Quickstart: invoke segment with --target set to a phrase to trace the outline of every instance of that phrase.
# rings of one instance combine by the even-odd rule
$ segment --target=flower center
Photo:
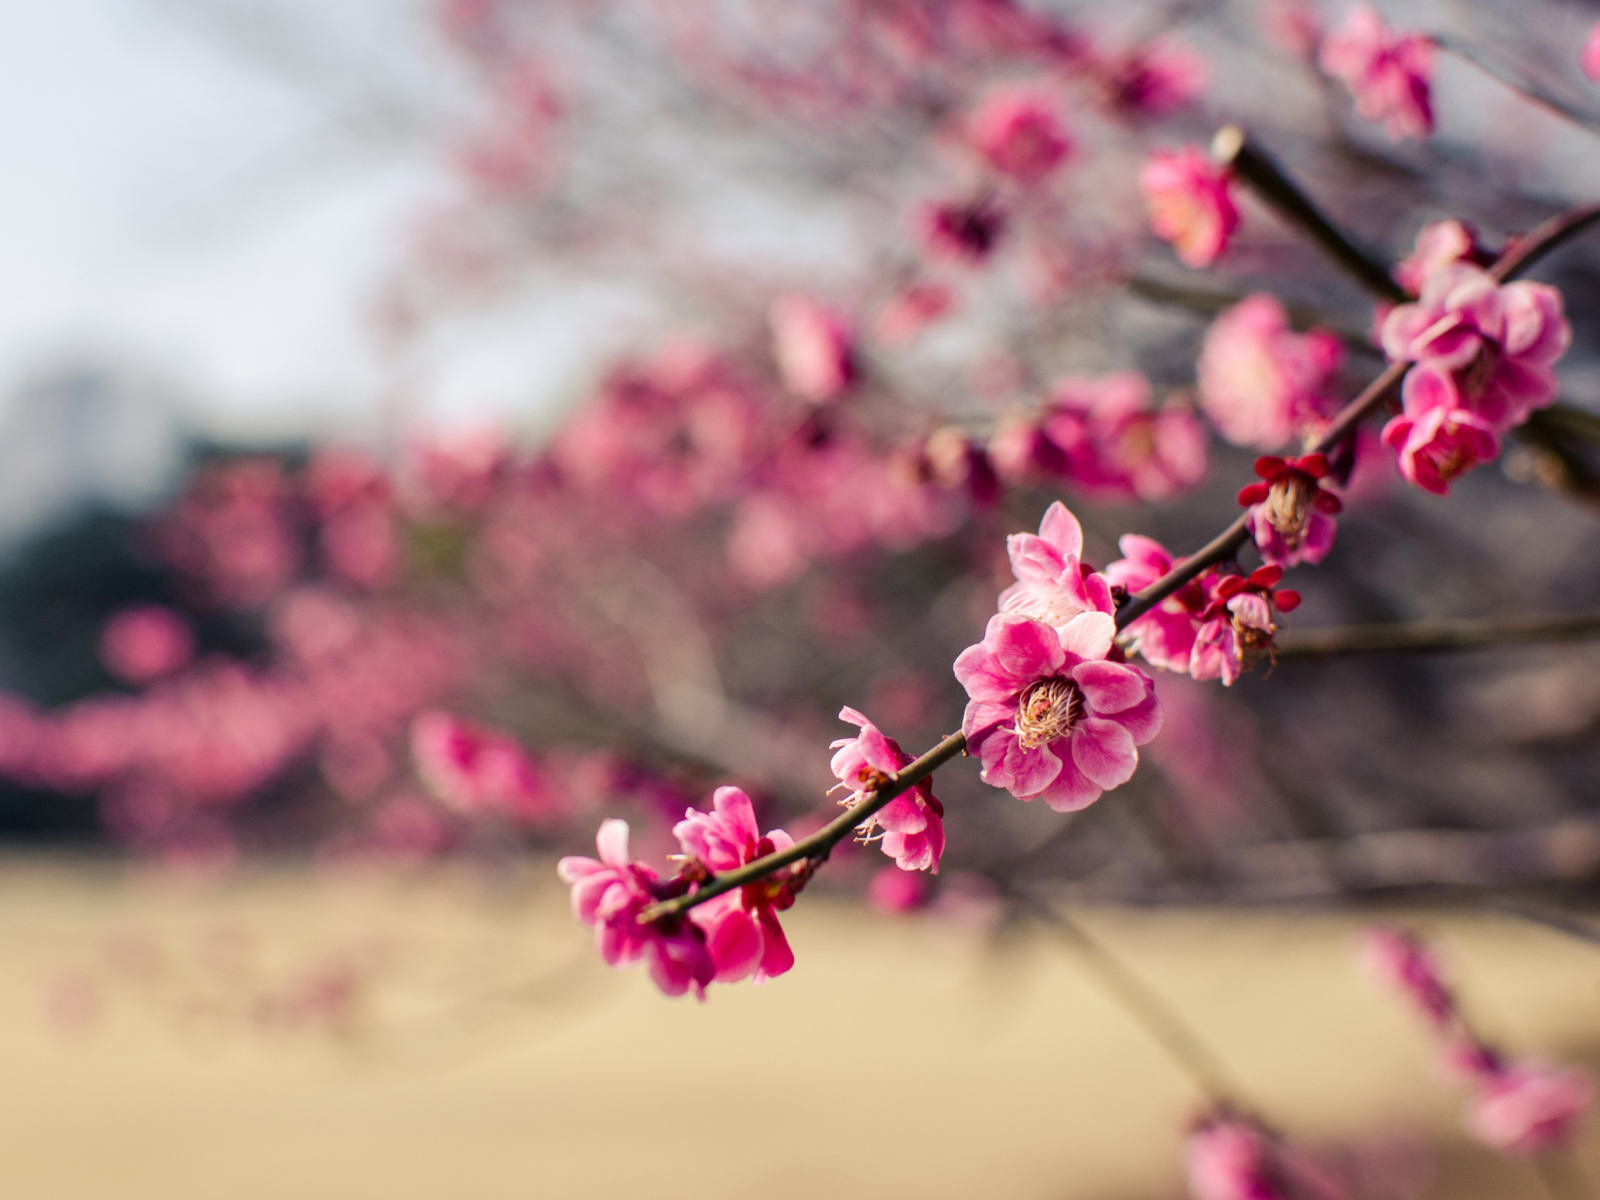
[[[1314,480],[1299,471],[1287,471],[1271,484],[1268,492],[1266,514],[1269,522],[1278,532],[1291,550],[1298,548],[1309,521],[1312,500],[1318,488]]]
[[[1036,680],[1023,694],[1016,719],[1014,731],[1025,748],[1032,749],[1051,741],[1067,736],[1084,711],[1083,693],[1074,682],[1063,677]]]

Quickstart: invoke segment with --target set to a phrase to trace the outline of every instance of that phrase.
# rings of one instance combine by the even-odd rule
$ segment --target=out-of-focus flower
[[[1343,362],[1344,350],[1337,337],[1321,330],[1299,335],[1291,330],[1285,306],[1273,295],[1258,292],[1221,313],[1208,330],[1197,365],[1200,406],[1224,437],[1235,444],[1267,450],[1277,449],[1337,404],[1329,384]]]
[[[879,312],[874,324],[874,331],[879,340],[888,346],[903,346],[914,340],[925,328],[953,310],[957,301],[949,288],[939,283],[922,282],[911,285],[893,295]]]
[[[759,984],[787,972],[795,960],[776,914],[792,906],[794,896],[787,877],[781,873],[716,897],[692,909],[693,920],[704,930],[717,981],[734,981],[750,976]],[[794,844],[792,838],[780,828],[760,835],[749,796],[737,787],[722,787],[715,790],[711,813],[691,808],[672,829],[686,857],[715,873],[727,872]]]
[[[915,212],[915,229],[925,253],[932,259],[978,264],[987,260],[996,247],[1005,229],[1005,215],[997,200],[990,194],[971,202],[930,203],[920,206]]]
[[[869,839],[881,830],[880,848],[904,871],[929,870],[936,874],[944,846],[943,805],[933,796],[931,779],[924,779],[875,813],[857,835]],[[843,803],[853,808],[913,759],[896,741],[882,733],[871,720],[853,708],[845,707],[839,713],[840,720],[859,726],[862,731],[856,737],[836,740],[829,747],[835,751],[829,768],[851,794]]]
[[[1572,335],[1559,290],[1548,285],[1524,281],[1499,285],[1483,270],[1463,262],[1431,272],[1416,303],[1397,306],[1382,323],[1382,343],[1389,358],[1428,364],[1451,375],[1462,400],[1459,406],[1479,415],[1498,434],[1524,422],[1533,410],[1552,403],[1559,389],[1552,365],[1567,351]]]
[[[798,397],[818,403],[832,400],[845,391],[855,378],[850,326],[843,318],[805,294],[791,293],[779,297],[772,304],[769,317],[778,369],[785,387]]]
[[[1024,184],[1038,183],[1056,170],[1072,152],[1073,143],[1061,121],[1053,98],[1038,89],[1007,86],[992,91],[971,115],[966,123],[966,135],[970,144],[995,170]]]
[[[1595,1099],[1595,1081],[1588,1072],[1570,1067],[1533,1062],[1512,1063],[1488,1078],[1467,1106],[1466,1127],[1474,1138],[1494,1149],[1529,1155],[1567,1145],[1578,1123]]]
[[[1110,614],[1090,611],[1071,618],[1059,629],[1028,617],[999,613],[989,621],[983,642],[963,650],[953,669],[970,697],[962,724],[970,749],[981,757],[983,780],[1026,801],[1042,797],[1056,812],[1081,809],[1132,777],[1138,762],[1138,747],[1153,738],[1160,728],[1160,709],[1151,680],[1136,668],[1107,660],[1116,628]]]
[[[1100,574],[1084,567],[1081,561],[1083,539],[1081,526],[1074,515],[1058,500],[1045,511],[1038,535],[1022,533],[1007,537],[1007,550],[1016,583],[1004,590],[998,599],[999,612],[1034,618],[1060,629],[1083,612],[1113,613],[1114,609],[1106,580]]]
[[[1267,39],[1283,51],[1308,62],[1315,60],[1322,35],[1322,23],[1316,8],[1306,0],[1265,0],[1259,9],[1260,28]]]
[[[1215,163],[1198,147],[1188,146],[1176,151],[1158,151],[1153,153],[1140,172],[1139,181],[1153,232],[1173,245],[1180,262],[1194,269],[1210,266],[1223,255],[1240,218],[1230,192],[1230,170]]]
[[[1333,516],[1343,509],[1339,497],[1322,486],[1329,469],[1325,455],[1315,454],[1287,460],[1267,455],[1257,459],[1254,470],[1261,480],[1245,486],[1237,495],[1240,504],[1252,507],[1250,532],[1265,562],[1284,568],[1321,561],[1330,550],[1337,530]]]
[[[1349,1193],[1336,1174],[1311,1156],[1281,1142],[1258,1123],[1231,1111],[1223,1110],[1206,1115],[1191,1132],[1185,1148],[1185,1169],[1193,1200],[1345,1200]]]
[[[1444,980],[1441,968],[1426,944],[1415,935],[1403,930],[1381,925],[1372,927],[1363,934],[1359,946],[1362,965],[1377,982],[1413,1002],[1434,1028],[1445,1028],[1455,1021],[1458,1015],[1454,998]]]
[[[646,864],[628,858],[628,826],[623,820],[609,819],[601,823],[596,841],[599,859],[567,855],[558,864],[558,876],[571,886],[574,916],[595,929],[598,951],[606,963],[619,968],[646,959],[653,980],[666,995],[679,996],[692,989],[699,998],[717,973],[700,926],[679,917],[642,925],[637,918],[644,908],[660,898],[657,873]]]
[[[1058,477],[1081,493],[1108,502],[1140,500],[1151,502],[1165,501],[1202,481],[1208,467],[1205,430],[1189,405],[1176,401],[1154,408],[1148,379],[1138,371],[1123,371],[1096,378],[1073,377],[1057,381],[1038,420],[1045,436],[1058,448]]]
[[[1144,45],[1108,60],[1100,67],[1100,78],[1111,110],[1125,115],[1154,117],[1167,115],[1190,105],[1204,92],[1210,76],[1204,58],[1189,48],[1161,42]]]
[[[1395,34],[1372,7],[1364,3],[1355,5],[1340,28],[1324,37],[1318,57],[1322,70],[1344,82],[1354,96],[1358,112],[1364,119],[1382,122],[1391,141],[1428,137],[1435,127],[1429,94],[1434,43],[1425,36]]]
[[[1600,22],[1591,28],[1580,54],[1579,64],[1585,76],[1592,81],[1600,83]]]
[[[1412,253],[1399,261],[1393,269],[1394,279],[1405,291],[1414,296],[1420,295],[1429,279],[1434,273],[1461,262],[1482,267],[1490,265],[1494,257],[1479,241],[1476,228],[1470,223],[1453,218],[1428,223],[1418,232]]]
[[[411,729],[412,756],[419,775],[441,802],[451,810],[469,816],[501,815],[522,821],[536,821],[551,816],[556,805],[547,782],[515,739],[440,711],[427,711],[416,716]]]
[[[1426,364],[1409,371],[1402,389],[1403,411],[1385,425],[1381,440],[1397,452],[1399,468],[1406,481],[1435,494],[1446,495],[1452,480],[1481,463],[1494,460],[1500,447],[1494,428],[1482,417],[1466,408],[1451,376]]]
[[[867,886],[866,897],[869,905],[883,913],[897,915],[915,911],[927,906],[929,895],[929,883],[925,875],[901,870],[891,866],[885,866],[875,873]]]
[[[126,683],[142,685],[169,674],[186,665],[195,653],[195,633],[187,618],[169,608],[151,605],[122,611],[108,621],[103,631],[100,644],[100,657],[107,670]]]
[[[929,436],[922,449],[922,457],[931,480],[941,487],[950,490],[964,490],[975,504],[981,507],[993,504],[1001,494],[1000,482],[985,448],[956,426],[944,426]]]

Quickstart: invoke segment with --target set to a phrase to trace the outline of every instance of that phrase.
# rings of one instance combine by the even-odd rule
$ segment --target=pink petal
[[[1085,612],[1075,617],[1059,630],[1059,647],[1080,660],[1102,660],[1109,654],[1116,632],[1115,620],[1111,615],[1100,612]],[[1064,658],[1057,658],[1057,667],[1061,664]],[[1040,672],[1042,677],[1052,672]]]
[[[1026,681],[1054,675],[1064,662],[1062,640],[1051,626],[1027,617],[1000,614],[990,619],[986,631],[984,644],[989,647],[999,667],[1015,680]],[[1114,627],[1111,618],[1102,614],[1093,614]]]
[[[1031,677],[1019,678],[1005,669],[987,644],[982,643],[969,647],[960,654],[953,665],[954,675],[974,701],[1001,701],[1013,697],[1022,690]]]
[[[781,926],[775,914],[769,909],[762,909],[759,916],[763,945],[761,960],[755,982],[760,983],[785,973],[793,966],[794,956]]]
[[[716,981],[729,982],[743,979],[756,969],[761,960],[763,945],[761,932],[753,919],[742,909],[734,907],[716,917],[707,932],[707,947],[716,969]]]
[[[597,833],[596,843],[601,862],[617,870],[625,870],[629,863],[628,847],[629,839],[629,830],[626,821],[614,818],[602,820]]]
[[[1161,705],[1152,685],[1144,701],[1115,715],[1114,721],[1127,730],[1135,745],[1143,745],[1156,737],[1162,727],[1163,717]]]
[[[973,699],[967,706],[963,720],[963,734],[975,749],[988,732],[996,727],[1013,722],[1017,705]]]
[[[1039,536],[1054,547],[1062,557],[1078,559],[1082,557],[1083,537],[1080,522],[1060,501],[1055,501],[1046,511],[1040,525]]]
[[[1103,793],[1103,789],[1090,779],[1071,762],[1063,762],[1061,772],[1048,788],[1043,790],[1039,795],[1053,811],[1070,812],[1080,810],[1097,800]]]
[[[1031,534],[1011,534],[1007,539],[1007,550],[1014,575],[1019,581],[1028,582],[1055,581],[1067,567],[1066,561],[1053,545],[1042,538]]]
[[[1088,661],[1073,669],[1072,678],[1080,686],[1091,710],[1098,715],[1118,713],[1143,701],[1147,693],[1147,680],[1137,669],[1123,665],[1104,661]]]
[[[1061,761],[1048,745],[1031,749],[1025,748],[1015,734],[1000,729],[984,742],[981,751],[983,767],[980,777],[992,786],[1005,788],[1020,799],[1030,798],[1049,785],[1061,771]]]
[[[1071,735],[1072,758],[1077,767],[1094,782],[1107,789],[1119,786],[1133,776],[1138,764],[1138,753],[1128,729],[1112,720],[1085,718],[1078,723]]]

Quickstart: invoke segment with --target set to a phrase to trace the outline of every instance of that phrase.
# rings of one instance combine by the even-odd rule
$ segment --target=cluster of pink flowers
[[[1185,1169],[1190,1192],[1194,1200],[1345,1200],[1349,1193],[1338,1175],[1312,1156],[1288,1144],[1256,1120],[1228,1108],[1218,1108],[1195,1123],[1185,1146]]]
[[[1330,414],[1339,405],[1331,385],[1344,360],[1344,350],[1337,336],[1317,329],[1301,335],[1292,331],[1284,304],[1269,293],[1255,293],[1220,314],[1207,332],[1197,366],[1200,406],[1224,438],[1237,445],[1274,451]]]
[[[1005,87],[989,93],[967,120],[966,135],[971,146],[994,171],[1023,185],[1038,184],[1062,165],[1072,153],[1073,143],[1058,115],[1058,106],[1051,96],[1037,88]]]
[[[495,815],[521,821],[547,821],[559,805],[542,773],[514,738],[440,711],[431,710],[418,714],[411,725],[411,750],[420,779],[447,809],[467,815]]]
[[[1356,4],[1340,28],[1322,38],[1319,61],[1322,70],[1344,82],[1355,98],[1358,113],[1366,120],[1382,122],[1391,141],[1427,138],[1434,130],[1430,91],[1434,43],[1424,35],[1396,35],[1369,4]]]
[[[1384,428],[1383,441],[1397,451],[1401,472],[1412,484],[1443,495],[1457,476],[1498,454],[1500,437],[1556,398],[1558,385],[1552,366],[1566,352],[1572,336],[1560,292],[1547,285],[1525,281],[1499,285],[1488,273],[1461,260],[1429,273],[1415,302],[1395,307],[1384,319],[1381,332],[1384,349],[1392,360],[1413,362],[1402,389],[1403,411]]]
[[[1187,146],[1175,151],[1154,152],[1139,174],[1139,185],[1146,205],[1151,226],[1156,235],[1174,246],[1179,261],[1191,268],[1206,268],[1222,257],[1239,223],[1239,212],[1231,194],[1231,171],[1211,160],[1199,147]]]
[[[983,780],[1024,800],[1042,798],[1057,812],[1081,809],[1130,779],[1138,764],[1138,749],[1159,732],[1161,715],[1152,680],[1141,671],[1122,662],[1114,646],[1115,625],[1107,580],[1082,565],[1082,531],[1076,519],[1057,501],[1044,516],[1039,535],[1017,534],[1007,540],[1016,583],[999,597],[1000,610],[988,623],[983,641],[962,651],[953,668],[969,697],[962,726],[969,750],[981,757]]]
[[[903,871],[930,871],[936,875],[944,848],[943,805],[933,794],[931,779],[923,779],[872,815],[858,830],[858,837],[867,841],[878,840],[882,850]],[[851,794],[842,802],[853,809],[913,759],[895,740],[882,733],[872,721],[853,708],[844,707],[838,717],[861,728],[857,737],[837,740],[830,745],[835,752],[829,768]]]
[[[1057,382],[1039,412],[1008,418],[997,430],[989,444],[989,455],[1001,479],[1022,485],[1055,479],[1087,497],[1109,502],[1168,500],[1201,482],[1209,463],[1203,427],[1190,407],[1179,399],[1155,407],[1148,380],[1138,371],[1124,371],[1097,378],[1072,377]]]
[[[1128,647],[1155,667],[1191,675],[1196,680],[1219,679],[1229,686],[1263,656],[1270,656],[1277,627],[1272,612],[1291,612],[1301,600],[1295,591],[1275,588],[1282,575],[1282,567],[1268,564],[1245,576],[1213,568],[1185,585],[1126,627]],[[1105,576],[1111,584],[1133,594],[1168,574],[1178,562],[1160,543],[1140,535],[1125,535],[1118,543],[1125,557],[1107,566]]]
[[[1470,1092],[1464,1123],[1473,1137],[1494,1149],[1521,1154],[1537,1153],[1566,1145],[1596,1096],[1596,1083],[1586,1071],[1532,1059],[1509,1060],[1473,1032],[1429,947],[1413,933],[1380,926],[1366,932],[1361,953],[1367,968],[1380,983],[1408,1000],[1420,1013],[1438,1041],[1441,1063],[1447,1075],[1464,1083]]]
[[[595,928],[600,957],[617,968],[645,960],[653,980],[665,994],[675,996],[691,990],[703,1000],[707,984],[752,978],[758,984],[788,971],[795,960],[776,914],[789,908],[805,877],[793,868],[707,900],[684,915],[670,915],[647,923],[638,920],[645,909],[658,901],[690,893],[713,874],[732,870],[794,844],[782,829],[760,834],[749,795],[736,787],[722,787],[714,792],[712,812],[690,808],[673,828],[684,857],[677,875],[663,881],[655,869],[628,856],[628,824],[614,818],[602,822],[596,841],[599,859],[568,855],[557,864],[560,877],[572,887],[573,912],[580,921]]]

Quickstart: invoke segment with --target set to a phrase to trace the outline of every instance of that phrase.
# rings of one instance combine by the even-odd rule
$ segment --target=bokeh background
[[[1527,79],[1579,113],[1600,114],[1575,52],[1599,13],[1580,3],[1385,4],[1385,16],[1483,56],[1438,55],[1433,139],[1395,145],[1306,60],[1290,17],[1337,21],[1343,4],[684,3],[74,0],[14,14],[0,49],[0,266],[0,927],[0,1037],[14,1066],[0,1179],[16,1197],[553,1195],[1176,1196],[1193,1090],[1065,947],[1007,904],[1023,888],[1069,908],[1206,1035],[1256,1103],[1297,1138],[1380,1164],[1396,1195],[1537,1195],[1537,1173],[1468,1143],[1416,1027],[1359,974],[1350,939],[1372,919],[1406,920],[1439,934],[1474,1016],[1509,1048],[1580,1061],[1600,1059],[1600,954],[1587,915],[1600,862],[1600,652],[1592,643],[1283,663],[1224,688],[1161,674],[1168,724],[1132,785],[1071,819],[1009,802],[959,762],[939,776],[951,843],[939,880],[909,891],[883,883],[876,851],[844,848],[788,918],[800,965],[770,987],[717,988],[702,1007],[603,968],[552,875],[556,855],[585,852],[601,816],[627,816],[640,854],[661,857],[671,821],[723,782],[749,787],[767,824],[805,831],[831,815],[826,747],[851,703],[913,749],[956,727],[964,698],[948,671],[1009,580],[1002,542],[1063,497],[1084,522],[1088,560],[1104,566],[1130,530],[1187,550],[1230,520],[1254,453],[1206,432],[1194,410],[1195,360],[1216,311],[1263,289],[1345,346],[1328,390],[1346,398],[1377,373],[1372,302],[1278,216],[1246,199],[1240,237],[1219,269],[1188,272],[1147,229],[1135,179],[1146,154],[1242,122],[1361,245],[1394,260],[1428,219],[1469,218],[1492,244],[1600,191],[1594,133],[1506,86]],[[1560,370],[1565,422],[1538,426],[1441,500],[1404,487],[1381,448],[1362,445],[1334,555],[1291,579],[1306,598],[1293,627],[1584,610],[1600,592],[1596,244],[1570,244],[1535,272],[1564,291],[1576,339]],[[1204,454],[1109,480],[1005,470],[987,448],[1046,410],[1058,380],[1133,370],[1151,381],[1150,410],[1202,430]],[[1007,190],[963,145],[964,116],[1002,86],[1044,87],[1061,106],[1076,149],[1047,187]],[[467,794],[430,771],[417,717],[445,712],[514,739],[520,772],[509,791]],[[773,343],[774,300],[820,304],[848,344],[848,381],[809,395]],[[962,262],[928,241],[927,204],[998,211],[994,249]],[[1128,65],[1155,46],[1193,67],[1177,100],[1138,91]],[[904,326],[916,287],[941,289],[951,310]],[[1106,451],[1148,465],[1151,435]]]

